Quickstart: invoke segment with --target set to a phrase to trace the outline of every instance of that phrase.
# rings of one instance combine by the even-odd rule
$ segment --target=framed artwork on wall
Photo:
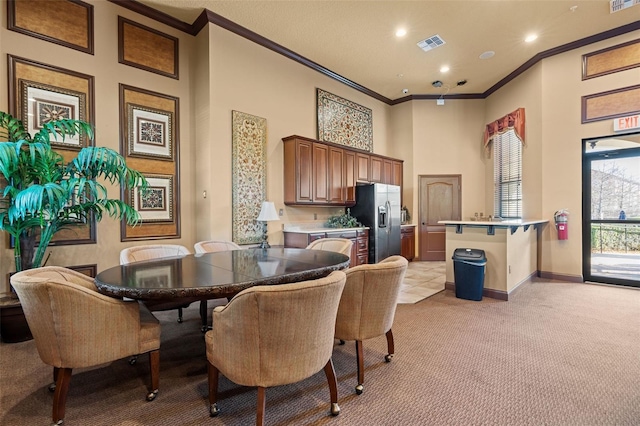
[[[40,84],[26,80],[19,80],[21,101],[23,108],[22,117],[27,117],[26,123],[28,132],[32,135],[42,129],[44,124],[61,119],[72,119],[85,121],[85,114],[86,94],[44,84]],[[86,136],[82,134],[60,138],[51,139],[51,145],[77,150],[87,145]]]
[[[317,88],[317,125],[318,141],[331,142],[366,151],[373,152],[373,139],[372,110],[356,103]]]
[[[122,84],[120,84],[120,151],[129,166],[139,171],[147,178],[148,188],[141,190],[137,188],[132,191],[122,191],[121,198],[139,212],[142,220],[137,226],[127,226],[125,222],[121,222],[121,241],[180,238],[180,190],[179,167],[179,99],[172,96]]]
[[[132,104],[128,104],[129,127],[128,142],[128,155],[133,156],[163,158],[172,160],[173,150],[172,135],[173,117],[171,112],[158,110]]]
[[[142,219],[143,223],[154,222],[171,222],[174,216],[173,207],[175,204],[173,197],[174,192],[173,189],[174,180],[172,175],[145,175],[149,186],[145,189],[135,188],[131,193],[130,204],[138,211]]]
[[[11,55],[8,55],[9,75],[9,113],[21,120],[30,134],[37,132],[48,121],[63,118],[79,119],[94,125],[94,77],[89,75]],[[95,218],[91,217],[85,222],[80,222],[56,233],[50,245],[90,244],[96,242]],[[92,145],[94,141],[83,137],[51,138],[51,145],[63,158],[65,162],[70,162],[81,148]]]

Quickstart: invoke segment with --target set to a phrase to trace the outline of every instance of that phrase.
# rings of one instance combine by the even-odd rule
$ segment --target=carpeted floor
[[[354,391],[356,370],[354,342],[335,346],[334,357],[342,413],[337,417],[329,416],[329,392],[323,372],[296,384],[267,389],[266,420],[269,425],[636,425],[640,424],[640,290],[627,288],[537,280],[523,286],[509,302],[486,299],[480,302],[457,299],[448,289],[417,303],[398,305],[394,326],[396,354],[391,363],[385,363],[386,339],[382,337],[365,341],[365,392],[358,397]],[[256,389],[240,387],[221,377],[220,417],[213,419],[208,416],[206,365],[203,335],[199,331],[198,304],[185,311],[185,322],[177,325],[174,312],[157,313],[163,323],[160,392],[155,402],[144,402],[148,377],[148,359],[142,356],[134,367],[122,359],[98,369],[74,371],[67,403],[66,425],[249,425],[255,422]],[[0,345],[0,425],[45,425],[50,423],[52,396],[47,390],[52,368],[41,364],[33,342]]]

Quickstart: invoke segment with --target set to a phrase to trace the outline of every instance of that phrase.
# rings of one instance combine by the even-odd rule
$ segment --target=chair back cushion
[[[40,356],[44,363],[61,368],[78,368],[96,365],[143,352],[142,347],[158,348],[160,343],[160,331],[158,321],[154,318],[146,329],[144,343],[141,339],[140,309],[137,301],[127,302],[100,294],[95,289],[93,279],[75,271],[64,268],[52,266],[28,270],[14,274],[11,278],[11,283],[17,293]]]
[[[222,251],[239,250],[243,248],[233,242],[229,241],[222,241],[210,240],[208,241],[201,241],[194,244],[195,253],[199,253],[218,252]]]
[[[256,286],[243,291],[234,297],[226,306],[216,308],[213,313],[213,329],[206,334],[208,360],[219,369],[221,373],[234,382],[241,385],[267,387],[297,382],[322,370],[331,357],[334,341],[335,319],[340,298],[346,279],[344,272],[335,271],[325,278],[297,283],[268,286]]]
[[[125,265],[134,262],[171,257],[177,257],[189,255],[190,251],[185,247],[181,245],[168,245],[148,245],[136,246],[124,249],[120,253],[120,264]]]
[[[341,253],[350,256],[351,254],[353,242],[351,240],[343,238],[324,238],[315,240],[309,244],[306,248],[309,249],[331,251]]]
[[[392,256],[376,264],[359,265],[346,271],[347,280],[338,311],[335,337],[344,340],[364,340],[384,334],[391,329],[394,318],[399,290],[405,274],[408,263],[403,256]]]

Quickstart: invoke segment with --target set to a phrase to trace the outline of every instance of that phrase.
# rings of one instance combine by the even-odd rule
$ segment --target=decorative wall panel
[[[640,113],[640,85],[637,85],[594,94],[582,97],[582,123],[598,121],[631,115]]]
[[[20,118],[30,134],[38,132],[43,123],[60,118],[71,118],[85,121],[94,125],[94,77],[69,70],[9,55],[9,97],[10,113],[15,117]],[[63,229],[55,234],[50,245],[85,244],[96,242],[95,220],[92,216],[87,222]],[[68,162],[75,158],[78,150],[91,144],[90,140],[83,136],[60,139],[51,138],[52,147]]]
[[[93,27],[93,6],[78,0],[61,0],[53,1],[31,0],[8,0],[8,16],[7,23],[8,29],[91,54],[94,54]]]
[[[372,152],[373,150],[373,138],[372,115],[371,109],[365,107],[320,89],[317,89],[317,117],[318,139],[322,141],[336,143],[350,147]]]
[[[238,244],[249,244],[263,242],[263,224],[256,221],[261,209],[262,202],[266,200],[266,141],[267,136],[266,119],[236,111],[232,111],[232,176],[233,198],[232,202],[233,222],[233,241]]]
[[[148,186],[144,191],[137,188],[122,194],[123,199],[140,213],[142,222],[135,226],[129,226],[123,221],[121,225],[121,241],[180,238],[179,133],[178,127],[179,119],[179,98],[121,84],[120,89],[120,118],[121,134],[120,149],[129,167],[138,170],[147,178]]]
[[[640,67],[640,39],[614,46],[584,55],[583,56],[583,72],[582,79],[584,80],[601,76],[638,67]]]
[[[176,79],[180,78],[178,74],[179,69],[178,62],[178,39],[169,35],[118,16],[118,42],[119,62],[131,66]]]

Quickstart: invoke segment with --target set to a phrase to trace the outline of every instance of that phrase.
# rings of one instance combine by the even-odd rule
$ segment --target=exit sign
[[[640,128],[640,115],[635,115],[633,116],[623,117],[614,119],[613,122],[614,131],[622,131],[630,129]]]

